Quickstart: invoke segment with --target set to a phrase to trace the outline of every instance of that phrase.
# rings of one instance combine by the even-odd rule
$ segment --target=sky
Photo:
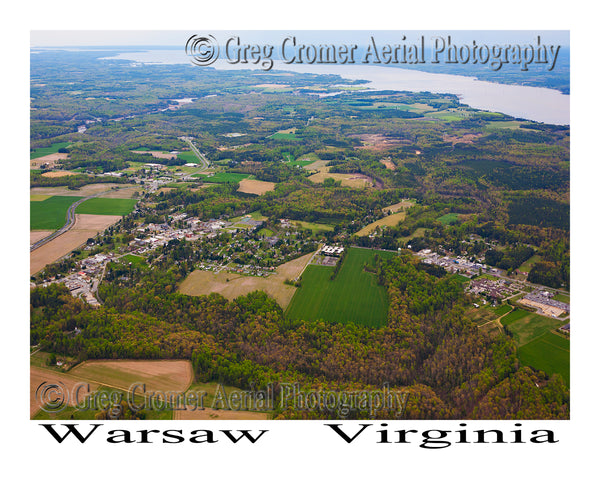
[[[480,44],[492,44],[496,43],[507,44],[529,44],[535,42],[538,35],[542,36],[542,42],[548,44],[552,43],[565,47],[569,45],[569,32],[565,30],[507,30],[503,31],[493,30],[380,30],[374,29],[348,30],[205,30],[199,29],[195,31],[187,30],[70,30],[32,30],[30,35],[31,47],[68,46],[182,46],[192,34],[213,34],[221,43],[234,34],[242,37],[245,42],[269,43],[278,44],[287,36],[296,35],[304,41],[313,43],[324,42],[358,44],[364,44],[372,33],[378,41],[388,43],[397,43],[402,40],[402,34],[407,37],[407,42],[419,38],[422,34],[426,37],[451,35],[453,42],[471,43],[474,39]]]

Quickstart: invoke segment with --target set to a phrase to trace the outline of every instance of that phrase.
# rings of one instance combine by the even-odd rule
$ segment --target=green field
[[[377,279],[373,274],[365,272],[363,268],[364,264],[371,261],[376,253],[388,258],[397,254],[393,252],[384,252],[364,249],[350,248],[342,266],[335,280],[329,280],[333,271],[333,267],[309,265],[302,276],[302,285],[296,292],[286,312],[287,316],[292,319],[316,320],[321,319],[330,322],[346,323],[351,322],[374,327],[379,327],[386,324],[388,304],[387,294],[384,288],[377,284]]]
[[[522,363],[550,374],[557,373],[561,375],[568,385],[570,381],[570,340],[548,331],[520,348],[517,352]]]
[[[177,154],[177,158],[181,160],[183,160],[187,163],[195,163],[199,164],[201,163],[197,156],[191,151],[185,151]]]
[[[541,260],[540,256],[536,254],[537,255],[534,255],[522,264],[519,266],[518,270],[522,272],[526,272],[529,273],[533,265]]]
[[[30,230],[56,230],[60,228],[65,224],[66,220],[67,211],[71,204],[79,200],[84,197],[64,196],[52,196],[42,201],[30,201]]]
[[[235,223],[240,222],[242,219],[249,215],[251,219],[264,221],[268,219],[268,217],[263,216],[259,210],[257,210],[248,214],[242,215],[235,217],[230,218],[228,222]]]
[[[570,304],[570,297],[569,295],[561,294],[557,294],[551,299],[565,303]]]
[[[294,133],[276,133],[266,138],[268,138],[278,140],[299,140]]]
[[[269,237],[274,235],[274,232],[271,230],[266,228],[262,228],[262,229],[258,231],[258,235],[262,237]]]
[[[134,208],[137,202],[136,199],[99,198],[98,198],[92,198],[87,200],[77,207],[76,212],[78,214],[110,215],[118,215],[123,216],[129,214]]]
[[[512,308],[513,308],[511,305],[505,304],[498,307],[495,307],[494,310],[498,316],[501,316],[510,312],[511,312]]]
[[[120,261],[125,264],[129,264],[130,262],[133,266],[140,267],[147,267],[148,265],[146,261],[143,257],[136,255],[130,254],[128,254],[120,258]]]
[[[39,148],[34,150],[30,153],[30,159],[34,159],[51,154],[57,153],[59,149],[68,147],[70,144],[70,142],[62,142],[58,143],[55,143],[48,147]]]
[[[570,367],[569,354],[569,340],[552,333],[552,330],[560,326],[563,322],[520,309],[516,309],[504,317],[501,321],[511,332],[518,348],[517,352],[521,362],[525,365],[542,370],[548,374],[560,373],[565,381],[569,383],[569,371]]]
[[[507,315],[501,320],[502,324],[509,328],[512,333],[518,347],[520,347],[533,340],[533,339],[542,335],[546,332],[559,326],[563,323],[558,320],[522,310],[518,309]]]
[[[251,176],[247,174],[218,172],[209,177],[207,174],[196,174],[192,175],[192,176],[200,179],[205,182],[212,183],[238,183],[242,180]]]
[[[458,214],[456,213],[448,213],[436,219],[439,221],[444,225],[449,225],[449,224],[457,221],[458,219]]]
[[[325,231],[333,231],[334,227],[333,225],[312,222],[298,221],[294,221],[293,223],[305,229],[310,229],[314,233]]]

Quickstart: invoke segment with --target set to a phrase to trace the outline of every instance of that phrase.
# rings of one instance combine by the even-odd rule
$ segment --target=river
[[[373,89],[417,92],[426,91],[433,93],[448,93],[457,95],[463,103],[477,109],[504,113],[515,117],[549,124],[570,125],[570,95],[563,94],[557,90],[547,88],[502,84],[478,80],[473,77],[423,72],[399,68],[368,65],[301,65],[293,64],[287,65],[275,60],[274,70],[277,69],[302,73],[337,74],[346,79],[355,80],[361,79],[370,82],[364,85]],[[106,59],[127,60],[140,63],[173,64],[191,64],[184,50],[154,50],[122,53]],[[220,70],[245,69],[260,69],[256,65],[248,64],[230,64],[224,60],[219,60],[211,66]]]

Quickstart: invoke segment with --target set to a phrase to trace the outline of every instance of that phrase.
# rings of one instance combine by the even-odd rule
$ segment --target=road
[[[209,168],[210,164],[204,155],[197,148],[192,142],[190,138],[186,137],[179,137],[187,143],[200,162],[201,166],[194,174],[202,172]],[[190,178],[193,174],[191,174],[186,176],[186,178]]]
[[[67,216],[66,223],[58,230],[54,232],[50,235],[42,239],[30,246],[30,251],[33,251],[38,248],[47,243],[71,229],[75,223],[76,218],[75,211],[78,206],[82,203],[87,200],[98,196],[106,192],[101,192],[81,199],[74,203],[70,206],[67,212]]]

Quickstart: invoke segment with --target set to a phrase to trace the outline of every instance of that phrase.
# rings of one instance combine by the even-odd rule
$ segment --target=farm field
[[[359,174],[329,173],[330,167],[321,167],[318,172],[307,178],[315,183],[323,183],[326,178],[332,178],[337,181],[341,181],[342,186],[345,186],[353,188],[361,188],[370,187],[374,184],[371,179],[365,175]],[[304,167],[309,169],[309,166]]]
[[[79,214],[102,215],[116,215],[123,216],[129,214],[134,208],[138,200],[123,198],[91,198],[78,206],[75,212]]]
[[[548,374],[556,373],[560,374],[568,385],[570,382],[570,340],[549,331],[519,348],[518,353],[520,359],[523,364],[542,370]]]
[[[448,213],[436,219],[439,221],[444,225],[448,225],[458,220],[458,214],[456,213]]]
[[[215,404],[215,394],[219,391],[229,396],[232,392],[242,392],[239,388],[233,387],[215,382],[209,382],[207,383],[194,383],[189,387],[188,392],[201,392],[206,394],[203,398],[203,410],[198,409],[194,410],[192,406],[174,412],[174,420],[264,420],[269,417],[269,413],[264,411],[228,410],[220,408],[212,408],[213,406],[218,407],[223,407],[222,401]]]
[[[337,322],[344,323],[351,322],[374,327],[378,327],[386,324],[388,303],[387,294],[384,288],[378,285],[375,275],[365,272],[363,268],[364,264],[371,261],[376,254],[391,258],[396,253],[354,248],[350,248],[342,266],[334,281],[329,280],[333,271],[332,267],[309,265],[302,276],[302,285],[295,294],[286,312],[287,317],[294,319],[315,320],[322,319],[329,322]]]
[[[300,139],[296,137],[295,133],[284,133],[278,132],[266,137],[268,138],[276,140],[291,140],[295,141]]]
[[[262,195],[269,191],[273,191],[276,184],[272,182],[267,182],[263,181],[244,178],[239,183],[238,192],[253,194],[258,195]]]
[[[52,196],[42,200],[30,201],[30,230],[56,230],[60,228],[65,224],[67,212],[70,206],[75,202],[84,197],[64,196]]]
[[[32,245],[42,239],[48,236],[54,232],[54,230],[37,230],[33,231],[30,231],[30,245]]]
[[[30,253],[30,275],[37,273],[47,265],[59,259],[84,243],[90,238],[101,232],[121,219],[121,216],[109,215],[87,215],[77,214],[75,224],[70,230]]]
[[[328,166],[326,165],[330,162],[327,160],[322,160],[318,159],[311,163],[304,166],[303,168],[310,171],[321,171],[322,168]]]
[[[161,151],[150,151],[146,150],[142,151],[138,150],[134,150],[131,152],[139,154],[149,154],[156,158],[165,159],[172,159],[170,158],[178,157],[178,154]],[[147,163],[151,163],[153,162],[149,162]]]
[[[101,384],[126,390],[134,383],[145,383],[147,390],[174,391],[186,391],[194,379],[191,364],[188,360],[121,360],[109,361],[99,360],[97,361],[87,361],[72,368],[69,374],[82,380]]]
[[[145,383],[147,392],[158,391],[165,392],[172,391],[185,392],[191,384],[193,376],[190,362],[185,360],[127,361],[86,361],[67,372],[59,372],[53,369],[34,365],[30,365],[30,417],[38,420],[47,419],[70,419],[72,414],[74,419],[93,420],[97,410],[81,411],[75,408],[75,395],[69,395],[68,407],[56,414],[41,411],[35,396],[35,392],[38,386],[44,382],[56,383],[61,381],[69,393],[73,391],[77,384],[83,383],[90,384],[90,391],[118,392],[126,398],[131,386],[135,383]],[[161,410],[147,410],[147,419],[172,419],[173,413],[167,409]],[[142,402],[141,395],[138,401]]]
[[[238,183],[250,176],[248,174],[232,173],[219,172],[211,176],[204,174],[199,173],[197,174],[193,174],[192,177],[198,178],[205,182],[212,183]]]
[[[312,230],[314,233],[326,231],[333,231],[334,227],[333,225],[319,223],[302,221],[293,221],[293,223],[303,228]]]
[[[355,234],[358,236],[366,236],[370,234],[375,231],[377,227],[386,226],[396,226],[400,222],[404,220],[406,216],[406,211],[402,211],[387,216],[368,225],[364,227]]]
[[[38,158],[57,153],[59,149],[68,147],[70,144],[70,142],[58,142],[60,143],[55,143],[48,147],[38,148],[30,152],[30,159],[38,159]],[[68,154],[63,154],[66,155]]]
[[[424,236],[427,229],[423,227],[418,227],[411,235],[404,237],[400,237],[399,241],[404,242],[406,242],[415,238],[423,237]]]
[[[501,321],[512,333],[518,348],[518,355],[522,363],[538,369],[544,370],[547,374],[560,373],[567,382],[569,381],[569,340],[552,333],[553,329],[563,324],[563,322],[519,309],[518,308],[504,317]]]
[[[257,290],[262,290],[277,301],[280,306],[285,310],[294,295],[296,287],[284,284],[285,279],[293,279],[299,276],[313,254],[311,253],[276,267],[276,273],[267,277],[245,276],[228,272],[220,272],[216,274],[210,271],[194,270],[181,284],[179,291],[184,294],[191,295],[208,295],[212,293],[218,293],[230,300]]]
[[[199,163],[199,160],[197,156],[191,151],[183,151],[185,152],[180,152],[177,154],[177,158],[183,160],[187,163]]]
[[[49,171],[42,174],[43,177],[52,178],[59,178],[67,176],[76,175],[76,173],[75,172],[60,170],[56,170],[58,171]]]
[[[82,381],[80,379],[70,375],[52,370],[31,365],[30,368],[30,417],[33,418],[36,413],[41,407],[36,399],[35,391],[42,382],[55,383],[62,382],[65,387],[68,391],[72,391],[73,387]],[[90,381],[90,389],[97,389],[99,384]],[[74,398],[69,398],[68,405],[75,405]]]
[[[84,197],[103,192],[113,191],[115,192],[119,190],[112,190],[115,186],[120,190],[129,190],[137,187],[123,186],[122,184],[112,183],[99,183],[97,184],[89,184],[83,186],[77,190],[69,190],[66,186],[52,187],[32,187],[30,190],[30,196],[36,196],[40,195],[51,196],[61,196]]]
[[[397,213],[397,212],[405,210],[413,206],[414,206],[415,202],[411,200],[405,199],[407,200],[402,200],[401,202],[382,208],[382,211],[388,213]]]

